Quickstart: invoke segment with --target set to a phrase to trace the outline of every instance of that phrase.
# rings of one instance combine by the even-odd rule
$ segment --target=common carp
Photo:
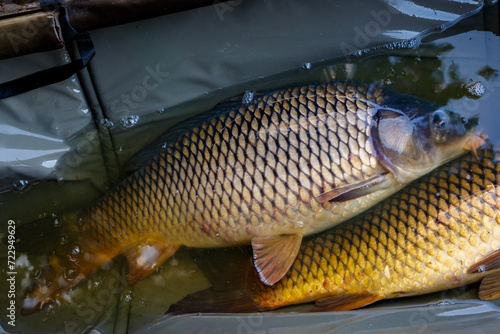
[[[171,307],[170,313],[213,312],[243,312],[269,310],[289,305],[316,301],[316,307],[311,311],[328,311],[347,310],[361,307],[383,299],[424,294],[457,287],[480,281],[479,297],[486,300],[500,297],[500,161],[498,152],[495,157],[491,151],[485,151],[479,161],[471,155],[436,170],[411,184],[393,196],[360,215],[319,235],[303,244],[291,269],[275,286],[264,285],[253,271],[249,271],[246,282],[238,290],[222,292],[207,290],[193,294]]]
[[[198,247],[221,247],[251,243],[254,251],[255,266],[262,280],[269,285],[276,283],[290,268],[300,247],[303,236],[322,231],[351,217],[395,192],[411,181],[479,144],[480,138],[472,131],[478,119],[466,120],[459,115],[428,102],[371,84],[348,82],[331,82],[295,86],[263,93],[248,103],[219,106],[212,111],[187,121],[170,132],[167,147],[92,206],[75,217],[68,216],[61,219],[68,230],[71,242],[56,250],[24,299],[24,313],[34,312],[59,297],[119,254],[125,255],[129,263],[129,282],[133,283],[149,275],[181,246]]]

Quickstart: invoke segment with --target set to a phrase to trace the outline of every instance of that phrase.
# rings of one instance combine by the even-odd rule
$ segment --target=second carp
[[[207,290],[193,294],[171,307],[170,313],[227,312],[247,312],[268,310],[290,305],[315,301],[317,306],[311,311],[337,311],[355,309],[383,299],[424,294],[453,288],[480,281],[479,298],[486,300],[500,298],[500,169],[499,154],[488,151],[480,155],[480,161],[470,155],[437,170],[410,185],[374,208],[347,222],[319,235],[303,244],[291,269],[278,283],[271,287],[263,284],[253,270],[248,271],[248,275],[237,289],[223,292]]]

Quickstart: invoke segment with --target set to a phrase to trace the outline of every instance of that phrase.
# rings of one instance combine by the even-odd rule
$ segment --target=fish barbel
[[[318,232],[341,222],[368,208],[439,165],[475,147],[473,127],[478,123],[475,119],[467,120],[432,103],[371,84],[348,82],[331,82],[294,86],[265,93],[244,104],[220,106],[171,130],[166,148],[92,206],[75,217],[68,216],[61,219],[71,232],[71,242],[54,253],[24,300],[24,313],[34,312],[66,292],[119,254],[125,255],[129,263],[129,282],[133,283],[149,275],[181,246],[198,247],[221,247],[251,243],[254,251],[255,265],[262,281],[270,285],[278,281],[290,268],[299,249],[303,236]]]
[[[171,307],[170,313],[213,312],[242,312],[268,310],[290,305],[315,301],[317,306],[311,311],[337,311],[358,308],[383,299],[424,294],[454,288],[482,280],[478,297],[486,300],[500,297],[500,161],[488,150],[477,160],[472,154],[437,170],[416,181],[382,203],[347,222],[319,235],[303,244],[290,271],[275,286],[266,286],[251,270],[242,289],[222,293],[208,290],[193,294]]]

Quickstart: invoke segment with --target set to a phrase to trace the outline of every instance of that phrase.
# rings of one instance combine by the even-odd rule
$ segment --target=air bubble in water
[[[79,246],[76,244],[71,248],[69,256],[70,258],[71,259],[76,260],[80,255],[81,254],[81,250]]]
[[[68,240],[68,237],[64,234],[62,234],[59,239],[59,243],[62,245],[63,245],[67,244]]]
[[[121,119],[120,122],[123,128],[131,128],[136,125],[139,120],[139,116],[135,115],[129,115],[131,116],[126,116]]]
[[[88,289],[91,291],[95,291],[101,286],[102,282],[102,281],[100,278],[94,277],[88,281]]]
[[[453,305],[455,303],[451,300],[446,299],[442,300],[436,303],[436,305],[441,306]]]
[[[29,181],[25,180],[16,180],[13,185],[15,189],[20,191],[26,189],[29,184]]]
[[[477,99],[481,97],[486,93],[486,89],[484,85],[481,82],[477,81],[478,82],[474,82],[464,85],[465,92],[466,96],[470,98]]]
[[[74,279],[77,275],[78,272],[77,271],[75,268],[66,268],[63,273],[63,275],[65,279],[70,281]]]
[[[107,128],[111,128],[114,124],[114,123],[106,118],[105,118],[100,121],[100,123],[101,125],[107,127]]]
[[[131,294],[127,294],[123,296],[122,301],[124,302],[128,302],[132,301],[132,296]]]
[[[251,102],[252,101],[254,96],[254,92],[250,90],[246,90],[248,91],[245,91],[244,95],[243,95],[241,103],[243,104],[247,104]]]
[[[34,279],[36,279],[40,277],[41,277],[42,271],[43,273],[43,268],[41,267],[35,267],[33,270],[33,275]]]
[[[50,302],[45,308],[46,315],[47,314],[54,314],[56,310],[56,305],[55,303],[57,302]]]

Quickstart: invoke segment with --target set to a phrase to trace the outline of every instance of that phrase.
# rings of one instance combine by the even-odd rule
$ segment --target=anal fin
[[[372,294],[368,292],[357,294],[345,294],[337,295],[330,297],[322,299],[316,301],[316,307],[309,311],[311,312],[341,311],[351,310],[359,308],[373,303],[384,298],[380,297],[382,296]]]
[[[203,313],[225,313],[262,311],[263,309],[258,302],[254,301],[248,291],[244,289],[225,291],[216,291],[212,289],[201,290],[185,297],[176,303],[171,305],[166,313],[168,315]]]
[[[479,298],[483,300],[490,300],[500,298],[500,272],[497,271],[489,274],[482,279],[479,290]]]
[[[487,255],[486,257],[470,266],[466,272],[470,274],[475,273],[484,272],[500,268],[500,250],[497,250]]]
[[[300,248],[302,238],[302,234],[291,234],[289,235],[259,237],[254,237],[251,242],[254,256],[254,263],[260,277],[261,281],[267,285],[272,285],[279,281],[288,271],[294,262]]]
[[[132,284],[145,278],[150,275],[153,271],[175,253],[179,246],[175,246],[147,241],[138,243],[129,248],[123,253],[129,261],[129,283]]]
[[[320,203],[327,202],[343,202],[357,198],[361,197],[374,192],[378,190],[385,189],[388,185],[391,178],[389,173],[383,173],[385,174],[378,175],[367,180],[352,184],[335,188],[329,191],[325,192],[321,194],[316,198]]]

